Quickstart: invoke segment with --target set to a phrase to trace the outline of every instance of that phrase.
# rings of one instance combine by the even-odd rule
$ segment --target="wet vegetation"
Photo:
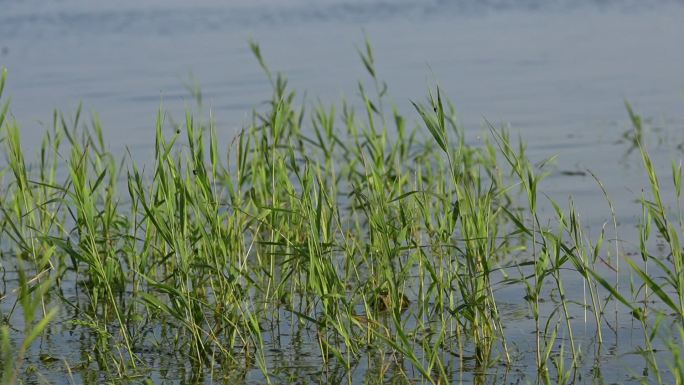
[[[231,143],[219,143],[214,123],[188,111],[183,122],[173,122],[161,108],[157,117],[153,162],[144,165],[109,152],[98,119],[85,122],[80,109],[70,118],[57,112],[37,154],[22,151],[19,123],[11,118],[9,98],[1,95],[8,73],[4,70],[0,86],[0,138],[3,157],[0,172],[0,219],[2,262],[0,351],[1,383],[298,383],[557,384],[618,382],[684,384],[684,263],[680,241],[684,228],[681,208],[682,168],[674,162],[668,179],[657,175],[648,153],[640,145],[644,132],[639,114],[628,106],[635,133],[629,136],[639,150],[650,185],[639,199],[642,215],[636,249],[623,251],[614,212],[602,230],[588,234],[571,200],[556,203],[538,188],[548,164],[528,161],[524,142],[512,140],[507,132],[490,124],[482,140],[469,143],[441,89],[435,87],[424,102],[414,102],[415,116],[402,116],[388,99],[386,86],[378,77],[369,43],[358,51],[372,81],[359,84],[360,104],[301,106],[283,76],[269,71],[256,44],[251,47],[274,89],[268,106],[255,110],[252,121]],[[540,204],[552,207],[552,215],[540,214]],[[606,206],[613,210],[609,194],[604,190]],[[662,191],[675,197],[670,206]]]

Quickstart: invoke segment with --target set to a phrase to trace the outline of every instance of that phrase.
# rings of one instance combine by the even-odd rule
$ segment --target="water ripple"
[[[236,28],[253,28],[265,25],[336,21],[360,23],[395,18],[422,18],[434,16],[450,16],[509,11],[537,11],[546,10],[565,11],[589,6],[598,10],[610,8],[627,11],[671,5],[684,5],[684,0],[631,0],[627,1],[607,0],[442,0],[416,1],[329,1],[293,0],[275,3],[261,1],[258,6],[233,3],[218,3],[205,0],[196,5],[190,6],[180,3],[124,3],[116,6],[70,0],[54,1],[45,6],[44,1],[30,0],[19,2],[0,0],[3,11],[0,17],[0,34],[6,38],[22,36],[47,36],[57,34],[145,34],[168,35]]]

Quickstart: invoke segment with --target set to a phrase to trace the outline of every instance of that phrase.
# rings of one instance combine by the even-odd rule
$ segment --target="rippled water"
[[[193,77],[202,88],[205,102],[212,109],[225,142],[248,121],[251,109],[268,98],[271,89],[246,44],[251,37],[260,43],[269,66],[288,75],[292,88],[307,92],[308,99],[336,102],[343,96],[354,100],[357,81],[366,75],[354,48],[362,43],[364,30],[375,46],[380,77],[388,82],[394,101],[403,111],[410,111],[409,99],[422,99],[428,85],[439,84],[457,105],[462,121],[474,136],[480,133],[484,118],[496,124],[508,124],[529,143],[531,156],[537,160],[557,153],[560,172],[591,168],[617,198],[618,212],[628,221],[634,211],[619,206],[630,205],[643,180],[634,157],[625,161],[626,145],[615,144],[629,127],[622,100],[629,100],[662,130],[654,140],[674,145],[660,152],[668,157],[682,155],[674,147],[684,141],[683,125],[684,55],[684,1],[537,1],[533,0],[371,1],[298,0],[280,1],[160,1],[97,3],[89,1],[0,1],[0,63],[10,69],[9,93],[13,98],[13,114],[23,126],[24,142],[35,147],[54,108],[72,112],[80,102],[100,114],[109,143],[116,153],[129,146],[137,158],[148,159],[152,145],[154,116],[161,103],[177,116],[194,103],[184,84]],[[601,216],[588,219],[596,224],[604,222],[605,203],[592,206],[597,189],[591,178],[557,174],[549,193],[571,194],[592,213],[600,208]]]
[[[616,208],[627,246],[639,243],[628,238],[640,213],[636,200],[646,180],[637,156],[622,138],[629,125],[623,102],[629,99],[649,120],[648,144],[661,171],[669,170],[670,159],[682,160],[684,139],[684,1],[519,0],[343,1],[328,0],[196,1],[161,0],[102,2],[67,0],[0,0],[0,66],[9,67],[8,94],[12,96],[12,113],[22,126],[24,143],[34,149],[55,108],[72,112],[82,100],[86,109],[99,112],[112,150],[121,155],[127,146],[138,159],[146,159],[152,151],[155,114],[161,103],[177,117],[194,102],[184,85],[191,77],[196,79],[226,141],[249,120],[251,109],[270,97],[270,87],[247,46],[249,38],[259,42],[269,66],[288,75],[291,85],[312,101],[336,102],[342,97],[356,98],[356,81],[366,77],[354,46],[363,44],[364,31],[374,45],[380,77],[388,82],[393,100],[401,110],[410,111],[410,100],[424,97],[427,87],[436,83],[454,100],[471,141],[479,140],[485,118],[495,124],[506,124],[529,143],[529,155],[535,160],[558,154],[555,170],[541,186],[544,191],[561,200],[571,194],[586,224],[597,228],[609,220],[610,212],[594,179],[582,172],[588,168],[605,184]]]

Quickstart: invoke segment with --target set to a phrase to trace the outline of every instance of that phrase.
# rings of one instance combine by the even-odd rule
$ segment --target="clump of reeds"
[[[684,328],[684,272],[679,236],[683,228],[679,202],[673,219],[661,196],[659,181],[647,152],[641,147],[653,197],[642,199],[641,264],[626,259],[635,280],[629,294],[619,284],[617,239],[614,255],[616,279],[607,278],[597,266],[603,263],[605,230],[590,240],[570,199],[567,210],[548,198],[554,216],[542,217],[539,208],[545,167],[529,162],[523,141],[516,145],[506,132],[490,125],[490,139],[473,145],[456,119],[455,110],[438,87],[424,103],[414,102],[419,121],[402,116],[388,99],[386,86],[379,78],[369,42],[359,52],[371,81],[371,92],[360,82],[361,109],[316,105],[307,113],[281,74],[270,72],[256,43],[250,46],[274,88],[267,108],[254,112],[251,123],[228,144],[218,142],[215,124],[187,112],[183,123],[176,123],[160,108],[154,129],[154,161],[141,167],[129,156],[119,160],[108,150],[98,117],[84,124],[80,106],[72,120],[55,111],[52,128],[45,136],[36,161],[22,152],[19,124],[8,120],[9,101],[0,108],[1,139],[7,163],[0,174],[2,239],[11,241],[2,265],[19,276],[17,289],[2,294],[22,307],[24,332],[9,331],[17,315],[8,314],[2,332],[3,384],[25,377],[21,365],[33,341],[61,330],[55,319],[91,336],[87,358],[76,364],[67,356],[66,372],[94,370],[107,381],[149,375],[148,351],[164,353],[193,379],[229,378],[241,381],[287,382],[281,351],[315,350],[319,382],[356,382],[361,375],[369,382],[397,381],[442,384],[456,381],[497,382],[519,361],[533,361],[538,380],[545,383],[572,383],[585,363],[601,356],[604,330],[612,328],[606,316],[607,303],[621,303],[644,330],[644,356],[660,383],[671,377],[681,383],[682,362],[678,343],[666,344],[673,359],[665,377],[654,347],[665,322]],[[532,325],[532,349],[517,349],[507,336],[508,323],[497,292],[512,288],[527,302]],[[576,338],[577,313],[594,326],[599,347],[590,355],[586,341]],[[648,251],[653,226],[668,246],[665,252]],[[681,167],[673,163],[673,182],[678,203],[681,190]],[[566,292],[567,280],[580,280],[585,290],[582,294]],[[10,336],[23,334],[23,343],[11,343]],[[641,121],[630,107],[629,115],[636,126]],[[639,141],[643,130],[635,126]],[[194,90],[199,105],[202,94]],[[504,374],[491,374],[498,367]]]

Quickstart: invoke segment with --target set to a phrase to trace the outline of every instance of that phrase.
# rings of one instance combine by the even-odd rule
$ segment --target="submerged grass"
[[[437,88],[424,103],[413,103],[422,124],[416,125],[392,107],[377,73],[370,43],[358,51],[374,86],[371,95],[360,82],[361,112],[351,105],[300,107],[285,78],[269,70],[256,43],[250,45],[274,89],[267,109],[253,114],[252,121],[223,152],[213,121],[203,122],[188,112],[182,124],[167,121],[167,114],[160,108],[155,129],[154,161],[141,169],[129,156],[119,161],[108,151],[97,116],[84,125],[80,107],[72,120],[55,112],[51,130],[45,136],[36,162],[22,152],[19,124],[9,119],[9,101],[1,102],[0,123],[6,166],[0,171],[2,244],[4,281],[0,353],[3,385],[29,380],[52,361],[64,362],[48,381],[66,381],[76,375],[81,382],[164,380],[165,370],[151,370],[166,364],[187,382],[307,383],[497,383],[521,381],[570,384],[601,370],[606,333],[621,334],[618,322],[637,322],[644,335],[629,351],[642,355],[649,371],[634,382],[683,383],[681,347],[684,325],[684,270],[679,236],[684,229],[680,207],[681,165],[673,164],[672,178],[678,204],[675,213],[664,204],[660,183],[648,154],[639,144],[643,137],[639,115],[627,105],[651,187],[651,195],[642,197],[641,262],[618,254],[617,234],[615,252],[604,249],[605,230],[590,240],[570,199],[567,208],[548,198],[555,215],[543,218],[538,207],[545,164],[534,165],[528,160],[523,142],[514,143],[506,132],[490,125],[491,139],[469,145],[452,107]],[[504,316],[501,292],[510,292],[528,307],[522,320]],[[82,332],[82,355],[49,348],[68,340],[62,330]],[[619,258],[628,264],[632,286],[620,285]],[[614,320],[607,315],[609,303],[619,303]],[[578,338],[577,329],[594,331],[592,338]],[[582,283],[582,293],[568,291],[568,284]],[[511,338],[522,327],[532,338]],[[667,247],[653,247],[653,231]],[[0,84],[0,102],[7,74],[4,70]],[[603,264],[616,272],[609,276]]]

